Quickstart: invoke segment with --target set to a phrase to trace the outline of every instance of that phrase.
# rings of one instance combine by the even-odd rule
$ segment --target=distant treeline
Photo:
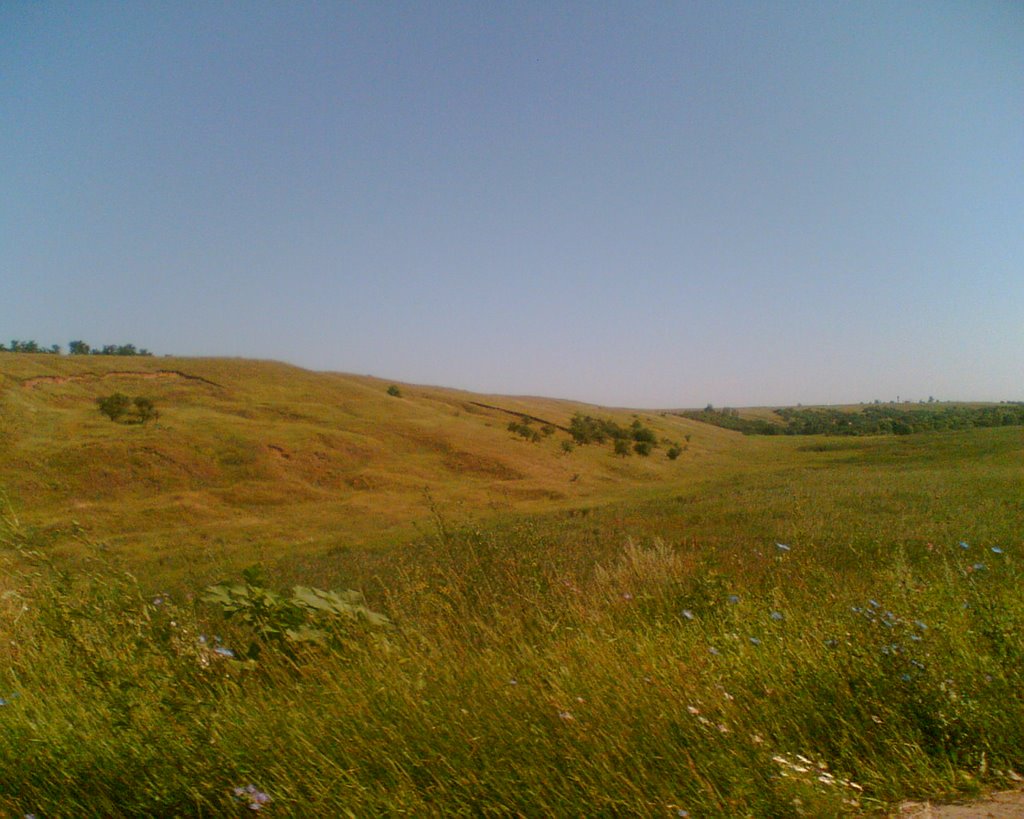
[[[786,428],[779,423],[770,421],[766,419],[753,419],[741,418],[737,410],[728,408],[722,409],[715,409],[709,405],[703,410],[684,411],[676,414],[683,417],[751,435],[757,434],[764,435],[771,435],[786,434]]]
[[[907,408],[879,405],[868,405],[856,411],[826,408],[783,408],[773,411],[780,421],[741,418],[737,410],[707,407],[703,410],[682,412],[680,416],[753,435],[866,435],[909,434],[917,432],[1024,425],[1024,402],[1010,402],[997,405],[973,407],[959,405],[937,406],[933,404],[917,408]]]
[[[88,343],[80,340],[73,340],[68,343],[68,353],[72,355],[105,355],[128,356],[152,356],[151,352],[144,348],[137,348],[132,344],[115,345],[111,344],[96,348],[92,348]],[[7,347],[0,342],[0,352],[53,354],[58,355],[62,353],[62,346],[55,344],[45,348],[34,341],[22,341],[14,339]]]

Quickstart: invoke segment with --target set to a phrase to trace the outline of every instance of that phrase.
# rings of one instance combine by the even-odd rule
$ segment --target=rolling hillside
[[[556,400],[486,396],[403,384],[395,397],[385,381],[247,360],[38,356],[0,355],[0,488],[10,499],[0,513],[0,718],[0,815],[231,815],[267,804],[272,815],[576,815],[584,804],[594,814],[702,816],[873,815],[907,796],[955,798],[1018,782],[1023,747],[1021,577],[1020,426],[851,438],[751,437],[673,415],[601,409]],[[616,457],[610,442],[565,448],[577,411],[645,431],[660,444],[649,456]],[[95,401],[116,392],[152,400],[160,417],[146,424],[113,422]],[[673,461],[663,440],[686,445]]]
[[[653,487],[699,480],[711,464],[748,456],[759,448],[735,434],[669,415],[604,409],[552,399],[476,395],[447,389],[401,385],[401,398],[387,394],[388,382],[369,377],[311,372],[279,363],[231,359],[79,357],[0,355],[0,484],[26,525],[65,528],[73,520],[90,536],[138,561],[182,562],[194,567],[251,558],[271,559],[283,548],[307,552],[395,542],[429,521],[437,509],[464,522],[509,512],[584,507]],[[570,420],[576,411],[609,418],[627,426],[637,417],[663,441],[679,441],[686,449],[676,461],[668,460],[664,442],[648,457],[615,457],[609,444],[563,448]],[[116,392],[152,399],[160,415],[147,425],[114,423],[97,411],[96,399]],[[508,431],[508,426],[524,414],[539,432],[545,422],[556,428],[536,443]]]

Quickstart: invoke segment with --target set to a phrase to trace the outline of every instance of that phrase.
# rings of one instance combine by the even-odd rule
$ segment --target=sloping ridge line
[[[65,376],[39,376],[25,379],[20,383],[24,387],[33,387],[39,384],[50,383],[63,384],[61,383],[95,380],[103,380],[116,377],[134,377],[144,379],[169,378],[176,378],[203,383],[221,389],[222,385],[202,377],[185,373],[177,370],[160,370],[156,371],[113,371],[101,374],[93,373],[83,373]]]
[[[486,409],[502,412],[520,418],[525,418],[535,422],[551,426],[567,433],[571,433],[571,430],[567,427],[545,419],[522,412],[508,409],[475,401],[469,401],[470,404],[476,406]]]

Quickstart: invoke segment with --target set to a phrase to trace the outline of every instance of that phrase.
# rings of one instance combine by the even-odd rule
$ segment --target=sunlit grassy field
[[[567,401],[484,396],[444,389],[403,385],[400,399],[386,394],[389,382],[367,377],[310,372],[278,363],[223,359],[131,358],[0,354],[0,483],[28,525],[59,532],[74,522],[148,576],[187,572],[200,582],[258,559],[269,562],[369,545],[387,547],[413,536],[438,503],[462,519],[485,519],[507,512],[538,512],[627,497],[643,486],[701,479],[710,463],[723,466],[758,448],[729,433],[665,414],[606,411]],[[684,457],[669,462],[662,446],[650,457],[612,458],[606,448],[582,447],[567,455],[561,446],[568,436],[561,430],[535,444],[510,434],[505,427],[521,411],[563,426],[576,411],[599,412],[627,424],[636,416],[653,427],[659,436],[685,444]],[[116,392],[153,399],[160,414],[155,424],[113,424],[97,411],[95,399]]]
[[[1024,770],[1024,602],[1021,597],[1024,436],[1018,428],[859,439],[752,439],[651,413],[641,416],[667,438],[691,438],[680,460],[619,458],[596,446],[561,452],[556,437],[534,445],[509,436],[503,418],[469,404],[513,401],[403,387],[403,399],[386,396],[387,382],[310,374],[251,362],[211,362],[195,369],[224,386],[217,396],[167,378],[158,427],[120,428],[94,415],[98,386],[88,382],[24,386],[29,371],[4,374],[4,472],[9,497],[0,531],[0,723],[0,816],[438,815],[842,816],[882,813],[899,798],[966,795],[1011,782]],[[293,464],[327,433],[368,451],[357,474],[414,475],[406,489],[315,484],[316,471]],[[514,410],[565,423],[575,405],[516,398]],[[293,586],[358,591],[379,622],[344,601],[291,590]],[[486,457],[520,477],[488,477],[458,467]],[[356,475],[349,461],[329,450],[337,475]],[[205,587],[221,579],[235,585],[216,600]],[[248,402],[255,417],[232,422],[231,411]],[[97,474],[131,478],[90,490]],[[224,461],[229,444],[255,460]],[[303,420],[274,418],[301,403]],[[293,456],[279,465],[266,439]],[[163,454],[131,464],[146,447]],[[188,512],[182,495],[207,508]]]

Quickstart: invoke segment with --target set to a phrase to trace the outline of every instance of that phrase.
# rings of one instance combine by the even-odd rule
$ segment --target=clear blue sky
[[[135,344],[162,353],[273,358],[306,366],[491,392],[540,394],[617,405],[652,407],[855,402],[874,398],[1024,400],[1024,4],[973,2],[390,3],[12,2],[0,3],[0,338]]]

